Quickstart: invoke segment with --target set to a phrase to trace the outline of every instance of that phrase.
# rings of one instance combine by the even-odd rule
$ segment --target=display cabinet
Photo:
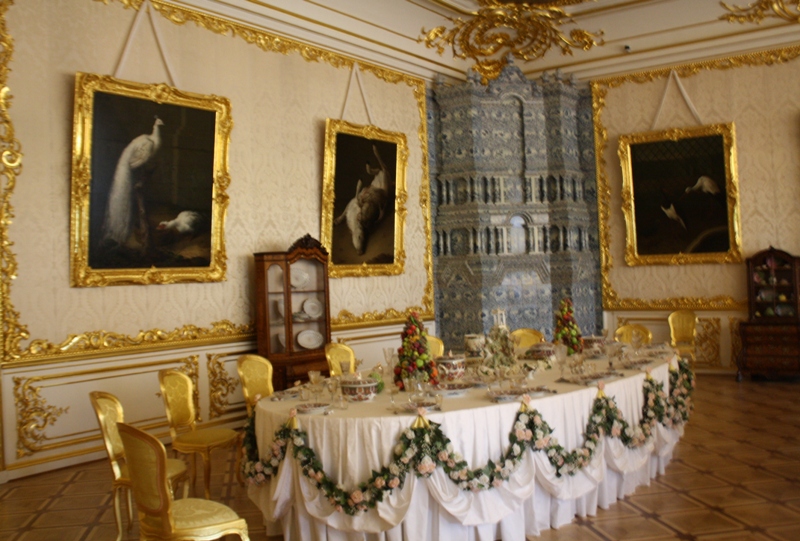
[[[263,252],[254,254],[256,285],[256,327],[259,355],[269,359],[273,366],[273,384],[276,391],[292,386],[295,381],[306,381],[310,370],[327,371],[327,363],[324,352],[324,345],[330,341],[330,320],[328,278],[328,255],[326,249],[315,239],[307,235],[294,243],[287,252]]]
[[[749,321],[740,324],[742,349],[738,359],[738,380],[746,373],[769,376],[781,374],[800,374],[800,303],[800,265],[798,258],[786,252],[771,247],[747,259],[747,269]]]

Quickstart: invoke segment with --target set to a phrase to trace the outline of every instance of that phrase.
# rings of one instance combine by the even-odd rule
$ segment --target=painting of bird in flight
[[[732,125],[714,125],[709,128],[700,128],[696,134],[689,130],[646,133],[620,137],[620,153],[623,171],[623,189],[628,195],[628,203],[623,205],[629,233],[626,260],[629,264],[709,262],[719,260],[733,260],[740,249],[738,245],[738,189],[736,180]]]

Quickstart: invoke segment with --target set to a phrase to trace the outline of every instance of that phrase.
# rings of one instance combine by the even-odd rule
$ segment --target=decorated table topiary
[[[438,385],[438,372],[429,350],[427,338],[427,332],[423,323],[416,312],[412,312],[408,317],[401,335],[402,344],[398,351],[399,363],[395,369],[394,382],[400,389],[404,390],[403,379],[414,379],[421,382],[427,382],[433,385]]]

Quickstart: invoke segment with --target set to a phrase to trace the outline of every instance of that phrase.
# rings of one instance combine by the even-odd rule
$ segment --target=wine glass
[[[323,378],[320,371],[308,371],[309,380],[311,387],[311,391],[314,398],[315,403],[319,401],[319,395],[322,390],[322,386]]]
[[[395,397],[400,390],[398,385],[392,380],[388,382],[387,390],[389,394],[390,400],[391,410],[396,412],[397,408],[395,400]]]
[[[561,378],[565,377],[564,376],[564,372],[566,368],[566,364],[568,349],[566,345],[561,343],[555,345],[555,353],[556,361],[560,371]]]
[[[633,356],[638,356],[644,337],[640,331],[634,328],[631,335],[631,344],[633,351]]]

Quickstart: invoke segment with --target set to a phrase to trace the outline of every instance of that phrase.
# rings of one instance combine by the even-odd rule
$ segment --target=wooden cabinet
[[[328,253],[316,239],[306,235],[294,243],[287,252],[263,252],[254,254],[256,285],[256,327],[259,355],[268,358],[274,367],[273,384],[277,391],[293,385],[296,380],[307,381],[309,370],[327,371],[327,363],[324,352],[325,343],[330,342],[330,320],[328,278]]]
[[[737,379],[741,380],[744,373],[767,375],[800,374],[800,280],[800,260],[788,253],[771,247],[754,255],[747,260],[749,321],[740,324],[742,348],[738,361]]]

